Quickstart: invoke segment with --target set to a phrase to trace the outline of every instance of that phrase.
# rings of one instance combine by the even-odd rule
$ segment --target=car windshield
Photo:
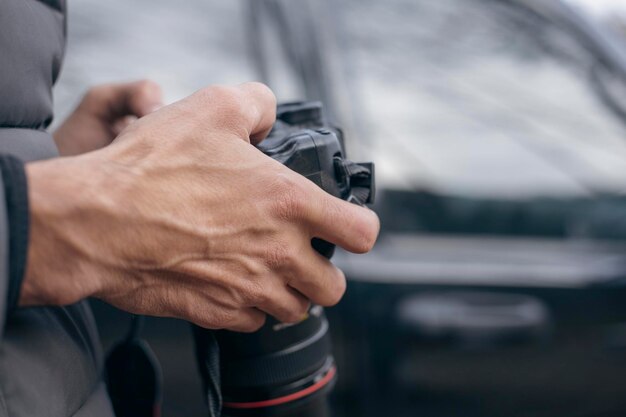
[[[360,135],[370,144],[371,156],[376,160],[380,187],[431,190],[436,192],[484,197],[513,198],[542,195],[586,195],[603,192],[622,193],[626,188],[626,132],[624,123],[601,98],[593,84],[593,71],[598,59],[565,28],[541,17],[515,0],[396,0],[389,2],[351,0],[346,2],[344,30],[350,77],[362,117]]]

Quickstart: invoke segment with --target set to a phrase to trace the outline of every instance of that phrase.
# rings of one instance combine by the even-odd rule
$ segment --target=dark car
[[[613,416],[626,415],[626,246],[626,200],[623,196],[626,183],[625,74],[624,45],[587,17],[560,1],[470,0],[436,1],[361,2],[351,13],[358,16],[346,30],[356,61],[352,63],[367,122],[362,134],[369,138],[382,187],[377,206],[384,229],[373,253],[357,257],[341,253],[335,260],[349,276],[348,296],[330,313],[341,376],[337,404],[343,415],[446,416]]]

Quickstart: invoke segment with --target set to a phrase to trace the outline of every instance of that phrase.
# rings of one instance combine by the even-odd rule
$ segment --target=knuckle
[[[258,82],[248,82],[241,85],[241,87],[247,89],[257,96],[262,97],[263,101],[269,105],[275,107],[276,105],[276,97],[272,90],[265,84]]]
[[[287,220],[293,220],[302,216],[306,206],[307,197],[304,191],[298,184],[298,182],[289,175],[278,174],[274,180],[273,186],[275,198],[273,211],[280,219]]]
[[[217,329],[220,327],[216,322],[213,317],[208,316],[200,314],[195,314],[182,318],[190,321],[194,324],[203,328],[208,329]]]
[[[85,105],[93,105],[101,102],[106,100],[110,93],[110,87],[107,85],[98,85],[88,89],[83,98],[82,103]]]
[[[231,91],[228,87],[220,85],[210,85],[199,90],[197,93],[200,97],[207,99],[215,100],[219,100],[225,98],[230,95]]]
[[[231,87],[219,85],[213,85],[204,88],[199,91],[200,97],[214,105],[215,109],[220,111],[221,114],[232,116],[240,113],[242,105],[242,101],[239,93]]]
[[[243,332],[250,333],[258,331],[265,324],[266,320],[266,315],[262,313],[254,316],[250,321],[242,325],[238,330]]]
[[[162,304],[164,309],[172,311],[174,317],[186,320],[192,318],[203,321],[206,324],[208,324],[208,320],[202,310],[198,308],[198,304],[196,299],[187,293],[170,290],[163,295],[163,299],[157,301]]]
[[[269,246],[267,250],[265,255],[266,259],[265,259],[267,266],[271,269],[283,269],[292,266],[297,260],[297,254],[292,247],[285,243],[276,243]]]
[[[243,290],[244,300],[244,306],[257,306],[264,305],[268,302],[270,297],[268,293],[260,282],[256,281],[252,281],[247,284],[245,289]]]
[[[244,113],[245,102],[241,92],[234,88],[226,86],[216,85],[212,85],[204,88],[197,93],[202,101],[202,107],[211,109],[212,121],[221,129],[232,132],[242,138],[247,138],[248,133],[245,129],[245,121],[246,117]]]
[[[327,307],[333,306],[337,304],[341,299],[345,293],[347,284],[344,274],[339,270],[337,270],[337,274],[333,279],[329,280],[330,284],[325,298],[320,304]]]
[[[282,262],[281,266],[291,269],[298,264],[299,260],[299,255],[297,250],[293,246],[285,245],[284,254],[283,252]]]
[[[234,326],[237,320],[237,311],[233,309],[221,309],[216,312],[212,321],[215,323],[215,328],[230,328]]]
[[[225,87],[217,85],[211,85],[204,87],[195,92],[192,97],[196,98],[204,103],[219,102],[226,94]]]
[[[289,310],[284,313],[282,318],[281,319],[282,322],[287,323],[295,323],[299,322],[303,318],[304,314],[296,310]]]

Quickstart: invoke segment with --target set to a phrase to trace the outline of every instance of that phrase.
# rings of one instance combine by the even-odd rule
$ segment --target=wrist
[[[93,192],[86,181],[89,173],[79,158],[58,158],[52,160],[28,163],[25,167],[27,181],[30,218],[28,254],[19,302],[20,306],[43,305],[59,305],[70,304],[90,295],[97,290],[97,282],[84,267],[84,253],[88,242],[81,241],[80,226],[89,215],[84,206]]]

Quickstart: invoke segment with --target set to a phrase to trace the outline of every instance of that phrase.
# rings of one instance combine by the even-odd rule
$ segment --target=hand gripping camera
[[[270,318],[260,330],[252,334],[227,331],[211,331],[195,328],[197,353],[212,415],[216,415],[221,411],[224,416],[281,416],[320,417],[329,415],[327,396],[336,379],[336,370],[331,350],[328,322],[321,307],[312,306],[306,319],[296,324],[287,325]],[[360,205],[372,203],[374,198],[374,167],[372,163],[355,163],[345,159],[342,132],[325,122],[321,104],[317,102],[300,102],[280,105],[277,111],[277,121],[269,135],[258,147],[262,152],[309,179],[332,195]],[[311,243],[318,252],[329,258],[333,255],[334,245],[315,238]],[[219,349],[219,357],[214,353]]]

